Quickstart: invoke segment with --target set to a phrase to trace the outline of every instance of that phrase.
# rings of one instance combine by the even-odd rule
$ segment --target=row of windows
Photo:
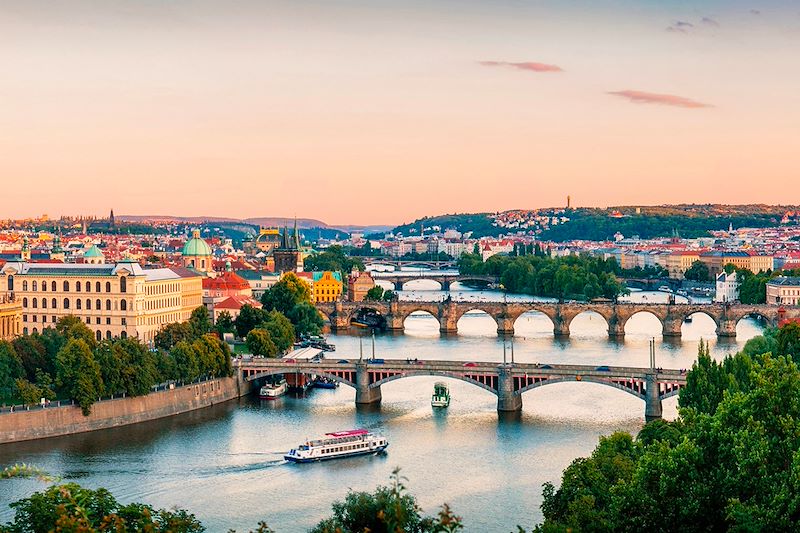
[[[147,286],[146,291],[146,295],[163,294],[173,292],[180,292],[180,285],[176,283],[171,283],[169,284],[165,284],[153,286]]]
[[[95,333],[95,336],[98,341],[102,340],[103,334],[101,330],[97,330]],[[112,339],[112,334],[110,330],[105,331],[105,339]],[[120,337],[124,339],[127,338],[127,332],[123,331],[120,333]],[[35,326],[29,333],[35,334],[39,333],[38,329]],[[28,335],[29,331],[26,326],[23,330],[23,335]]]
[[[356,444],[345,446],[324,449],[320,452],[323,454],[327,454],[345,451],[357,450],[362,449],[366,449],[370,446],[365,443]]]
[[[38,322],[38,315],[31,315],[31,319],[30,321],[34,323]],[[112,319],[109,317],[105,317],[105,325],[112,325]],[[48,317],[49,316],[45,315],[41,317],[41,323],[48,323]],[[126,317],[122,317],[120,323],[121,325],[125,326],[127,325],[127,321]],[[101,317],[95,317],[95,325],[101,325]],[[92,322],[91,317],[85,317],[85,323],[91,325]],[[58,318],[57,316],[50,317],[50,322],[55,323],[57,322]],[[23,313],[22,318],[23,322],[28,322],[28,315]]]
[[[22,300],[23,308],[28,308],[30,303],[30,307],[34,309],[40,308],[44,309],[48,308],[48,298],[41,298],[41,302],[36,298],[32,298],[30,302],[26,296]],[[128,303],[126,299],[119,302],[119,310],[124,311],[128,311]],[[105,303],[105,311],[112,311],[112,300],[106,298]],[[63,298],[63,309],[70,309],[71,301],[69,298]],[[94,310],[102,310],[102,303],[100,299],[94,300]],[[81,299],[75,299],[75,309],[81,310],[84,305]],[[85,310],[92,310],[92,300],[87,298],[85,301]],[[57,309],[58,301],[55,297],[50,300],[50,308]]]
[[[35,280],[30,283],[31,291],[35,292],[40,290],[44,292],[48,290],[48,282],[42,279],[41,283]],[[74,286],[75,292],[80,292],[83,290],[86,292],[92,292],[92,282],[88,281],[84,283],[80,281],[76,281]],[[127,281],[126,277],[120,277],[120,292],[124,293],[127,292]],[[70,292],[71,285],[68,280],[63,280],[62,287],[63,292]],[[59,289],[56,281],[50,281],[50,291],[55,292]],[[13,276],[9,276],[8,282],[9,290],[14,291],[14,281]],[[29,291],[29,282],[25,279],[22,283],[22,291]],[[96,281],[94,292],[101,292],[102,285],[100,281]],[[105,282],[105,292],[110,293],[112,289],[111,282]]]

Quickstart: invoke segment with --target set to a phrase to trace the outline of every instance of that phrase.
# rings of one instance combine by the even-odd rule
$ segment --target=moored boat
[[[273,400],[285,394],[288,389],[288,385],[285,379],[281,379],[274,383],[268,383],[261,387],[259,391],[259,398],[269,400]]]
[[[289,451],[284,457],[288,462],[305,463],[353,456],[379,453],[385,450],[388,445],[388,440],[384,437],[364,429],[356,429],[344,431],[328,433],[322,438],[308,441]]]
[[[450,396],[448,387],[445,383],[441,382],[436,382],[434,385],[434,392],[431,399],[431,403],[432,407],[440,407],[444,408],[449,406],[450,400]]]
[[[339,384],[338,382],[330,378],[323,376],[317,376],[314,380],[312,384],[313,388],[334,389],[338,388]]]

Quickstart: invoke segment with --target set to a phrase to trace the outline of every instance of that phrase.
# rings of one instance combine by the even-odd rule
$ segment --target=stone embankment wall
[[[208,407],[223,402],[237,398],[250,392],[250,384],[241,380],[236,377],[216,379],[152,393],[145,396],[122,398],[102,401],[92,405],[90,416],[84,416],[78,406],[64,406],[0,414],[0,444],[46,438],[123,426],[170,416]]]

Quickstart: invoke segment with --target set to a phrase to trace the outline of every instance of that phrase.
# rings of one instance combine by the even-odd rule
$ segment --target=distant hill
[[[277,217],[257,217],[242,219],[231,217],[213,217],[207,216],[187,217],[168,215],[123,215],[115,216],[118,221],[137,222],[150,222],[195,224],[210,223],[235,223],[248,224],[256,226],[273,227],[294,226],[295,218]],[[377,233],[389,231],[392,226],[386,225],[330,225],[320,220],[304,218],[297,218],[297,226],[302,229],[322,228],[342,231],[348,233],[355,231],[363,231],[367,233]]]

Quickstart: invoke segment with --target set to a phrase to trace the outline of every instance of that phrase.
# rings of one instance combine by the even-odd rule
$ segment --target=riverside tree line
[[[543,522],[532,527],[538,533],[641,531],[798,531],[800,525],[800,324],[788,324],[750,340],[740,352],[715,362],[703,343],[679,397],[679,416],[674,422],[656,421],[646,424],[636,437],[622,431],[602,438],[590,457],[577,459],[564,470],[560,485],[544,484]],[[59,531],[141,531],[189,533],[206,531],[194,515],[185,510],[158,511],[144,504],[120,505],[106,489],[90,490],[73,483],[53,486],[12,504],[15,519],[0,530],[16,533]],[[434,517],[425,514],[404,485],[404,480],[396,470],[390,484],[369,492],[351,491],[344,500],[333,503],[331,514],[311,529],[311,533],[434,533],[462,531],[465,525],[446,504]],[[7,469],[0,477],[42,476],[24,467]],[[256,531],[266,533],[273,531],[263,522]],[[530,519],[519,517],[523,524]]]
[[[149,393],[155,385],[171,381],[190,382],[203,378],[231,376],[232,371],[230,347],[220,339],[226,333],[235,333],[247,340],[247,345],[255,355],[275,356],[291,347],[297,335],[319,333],[323,320],[312,304],[308,285],[293,274],[288,274],[262,297],[263,309],[245,306],[235,321],[224,312],[213,325],[205,307],[196,308],[187,322],[167,324],[156,336],[152,350],[135,338],[119,338],[97,341],[92,331],[76,316],[61,317],[53,327],[9,341],[0,341],[0,402],[30,404],[59,399],[74,400],[87,415],[98,398],[120,395],[137,396]]]

